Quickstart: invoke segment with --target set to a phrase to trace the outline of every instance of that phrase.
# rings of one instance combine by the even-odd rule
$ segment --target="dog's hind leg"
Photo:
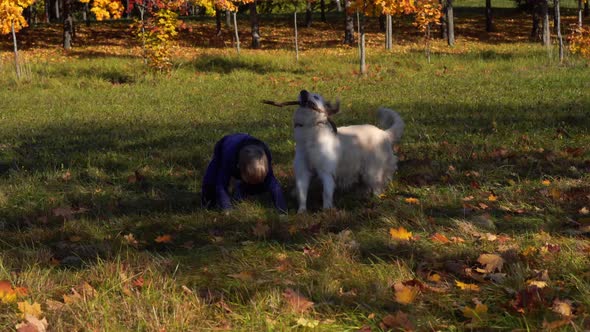
[[[294,167],[296,182],[296,186],[297,196],[299,204],[298,213],[302,213],[306,212],[306,204],[308,192],[309,187],[312,175],[311,171],[308,168],[301,154],[296,153],[294,161]]]
[[[332,174],[327,172],[320,172],[318,175],[322,182],[323,188],[323,209],[329,209],[333,207],[333,196],[335,188],[335,183],[334,178]]]

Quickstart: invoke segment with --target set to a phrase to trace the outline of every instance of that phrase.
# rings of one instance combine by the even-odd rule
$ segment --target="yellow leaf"
[[[553,305],[552,310],[557,313],[561,314],[563,316],[568,317],[572,316],[572,312],[571,301],[562,301],[558,299],[555,299]]]
[[[408,197],[410,198],[406,198],[403,200],[407,203],[412,204],[419,204],[419,200],[418,199],[413,197]]]
[[[407,231],[404,227],[399,227],[398,229],[392,228],[391,227],[389,232],[392,239],[396,240],[405,241],[409,241],[412,237],[412,233]]]
[[[435,273],[430,275],[427,277],[427,280],[432,282],[439,283],[441,280],[441,276],[439,274]]]
[[[580,214],[585,215],[589,214],[590,212],[588,208],[584,206],[585,207],[582,207],[579,211]]]
[[[543,288],[547,287],[547,282],[545,281],[532,280],[528,280],[527,283],[527,285],[532,286],[536,286],[538,288]]]
[[[480,287],[478,285],[465,283],[455,280],[456,284],[460,289],[470,291],[479,291],[480,289]]]
[[[497,196],[493,195],[495,194],[490,194],[488,197],[488,201],[492,202],[497,201]]]
[[[543,185],[548,186],[552,183],[548,180],[543,180],[542,183]]]
[[[466,318],[470,318],[480,320],[482,320],[485,315],[486,315],[488,311],[488,307],[487,305],[478,303],[475,307],[476,308],[472,308],[467,306],[462,309],[463,314]]]
[[[413,303],[419,292],[419,288],[411,286],[405,286],[402,282],[394,284],[395,297],[395,301],[401,304],[408,304]]]
[[[22,302],[18,302],[18,309],[21,313],[21,317],[25,319],[26,315],[30,315],[39,319],[42,313],[41,307],[39,303],[35,302],[31,304],[29,301],[24,301]]]

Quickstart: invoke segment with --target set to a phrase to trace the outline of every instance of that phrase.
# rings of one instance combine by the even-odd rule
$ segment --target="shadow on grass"
[[[302,69],[288,70],[273,64],[266,62],[259,62],[259,60],[252,59],[238,58],[231,56],[223,57],[225,56],[201,56],[192,61],[191,65],[198,71],[205,72],[211,72],[224,74],[228,74],[234,71],[239,70],[250,71],[261,75],[279,72],[290,72],[296,74],[305,72]]]

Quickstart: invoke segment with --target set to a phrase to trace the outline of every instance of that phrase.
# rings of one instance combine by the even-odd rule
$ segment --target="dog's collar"
[[[337,132],[337,128],[335,124],[331,119],[327,119],[326,121],[320,121],[316,122],[315,126],[322,125],[329,125],[334,133],[336,134]],[[295,123],[294,126],[295,128],[299,127],[303,127],[303,124],[297,123]]]

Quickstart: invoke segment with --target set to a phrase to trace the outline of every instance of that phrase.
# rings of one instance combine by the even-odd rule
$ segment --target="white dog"
[[[295,151],[294,168],[296,180],[296,188],[299,204],[298,214],[306,211],[307,196],[310,182],[313,175],[317,175],[323,184],[323,209],[333,208],[333,195],[336,185],[340,188],[345,188],[361,181],[373,194],[380,195],[397,169],[397,158],[393,153],[392,145],[399,141],[403,133],[404,123],[399,114],[389,109],[379,108],[378,115],[380,126],[385,129],[380,129],[372,125],[358,125],[336,128],[329,118],[339,111],[339,103],[334,106],[324,100],[321,95],[310,93],[304,90],[299,94],[299,106],[293,117],[294,135],[296,146]]]

